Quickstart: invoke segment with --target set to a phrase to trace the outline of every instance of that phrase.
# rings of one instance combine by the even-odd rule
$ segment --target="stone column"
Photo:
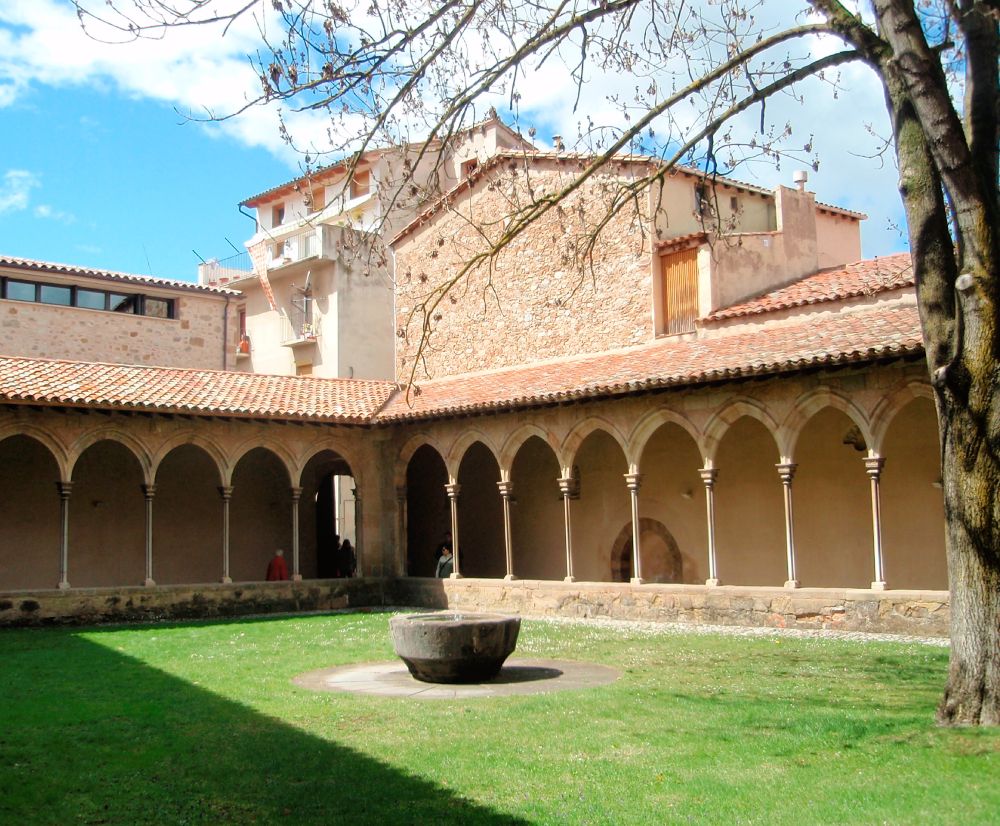
[[[60,518],[61,522],[59,576],[58,588],[65,591],[71,587],[68,579],[69,526],[69,501],[73,485],[72,481],[61,481],[56,483],[60,499]]]
[[[143,484],[143,489],[145,500],[145,544],[146,572],[144,584],[148,588],[156,585],[153,576],[153,501],[155,494],[156,486],[152,484]]]
[[[714,487],[717,478],[718,470],[710,466],[699,469],[699,473],[705,486],[708,546],[708,578],[705,583],[708,587],[716,587],[721,584],[718,575],[716,557],[715,532]]]
[[[636,585],[643,583],[641,568],[640,537],[638,507],[638,492],[641,485],[641,473],[628,473],[624,475],[630,495],[633,557],[633,575],[630,580],[631,584]]]
[[[407,532],[407,515],[406,511],[407,499],[407,490],[405,486],[396,486],[397,512],[397,534],[395,571],[394,576],[408,576],[406,552]]]
[[[566,569],[567,573],[564,582],[574,582],[572,562],[572,545],[571,512],[570,501],[577,495],[577,480],[571,476],[569,477],[560,477],[557,481],[563,497],[564,505],[565,544],[566,552]]]
[[[445,485],[445,487],[450,504],[451,524],[451,529],[453,544],[453,571],[450,578],[461,578],[459,563],[459,551],[460,547],[459,540],[458,501],[461,486],[456,482],[450,482]]]
[[[785,518],[786,549],[787,557],[787,572],[788,578],[784,585],[788,588],[796,588],[800,585],[796,578],[795,563],[792,492],[792,481],[798,464],[788,462],[776,464],[783,486]]]
[[[870,480],[872,505],[873,541],[874,569],[874,580],[871,584],[871,590],[885,590],[887,586],[884,575],[881,530],[880,505],[880,477],[885,461],[884,457],[876,456],[869,456],[864,459],[865,467]]]
[[[302,491],[302,487],[294,486],[290,488],[292,508],[292,581],[301,581],[302,577],[300,571],[300,555],[299,504]]]
[[[226,584],[233,582],[230,575],[230,502],[233,491],[233,486],[220,486],[218,489],[222,500],[223,522],[223,575],[221,581]]]
[[[510,514],[510,507],[513,490],[512,482],[508,480],[502,480],[497,483],[498,489],[502,498],[503,510],[506,568],[506,574],[504,578],[507,582],[515,579],[512,568],[512,538]]]
[[[362,564],[362,557],[364,546],[363,515],[362,502],[357,487],[352,488],[355,505],[355,541],[354,545],[355,559],[355,576],[361,576],[365,575]]]

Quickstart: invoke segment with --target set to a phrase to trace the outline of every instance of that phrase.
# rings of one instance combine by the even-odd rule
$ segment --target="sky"
[[[254,223],[238,210],[239,201],[298,175],[300,158],[280,140],[275,109],[255,107],[239,117],[215,123],[189,118],[189,114],[234,112],[260,84],[245,57],[259,48],[259,32],[252,26],[236,27],[224,37],[205,27],[175,32],[164,40],[127,44],[101,44],[83,34],[69,0],[0,0],[0,254],[190,281],[196,280],[199,258],[225,258],[253,234]],[[870,157],[875,141],[868,130],[889,134],[881,91],[864,67],[849,67],[844,76],[845,91],[834,98],[820,83],[806,90],[805,106],[777,101],[770,112],[781,118],[783,106],[801,134],[812,134],[821,162],[808,184],[820,200],[869,214],[862,231],[864,256],[882,255],[906,249],[895,167]],[[579,114],[572,111],[572,95],[549,81],[527,83],[518,114],[521,127],[536,126],[540,147],[554,134],[575,135]],[[777,170],[760,165],[740,170],[736,176],[760,186],[791,185],[793,165]],[[326,128],[317,117],[285,113],[293,134],[308,135]],[[591,89],[604,91],[609,79],[595,79]]]

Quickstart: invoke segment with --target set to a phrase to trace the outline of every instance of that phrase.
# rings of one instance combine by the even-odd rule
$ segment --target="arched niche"
[[[407,513],[406,537],[407,543],[407,573],[411,576],[434,577],[436,568],[436,550],[451,527],[450,506],[445,487],[448,477],[444,460],[436,449],[429,445],[422,445],[413,453],[407,466],[406,477]]]
[[[697,445],[689,432],[675,423],[669,422],[660,426],[649,438],[641,455],[639,464],[642,480],[639,496],[640,521],[650,519],[662,524],[676,546],[683,561],[681,582],[690,583],[704,582],[707,576],[707,527],[704,485],[698,472],[702,459]],[[640,536],[643,579],[647,581],[674,581],[658,579],[653,560],[655,553],[667,553],[664,542],[655,542],[650,546],[648,566],[646,544]]]
[[[159,461],[155,479],[156,489],[153,507],[153,559],[156,584],[205,583],[219,581],[223,572],[222,541],[222,509],[219,488],[221,482],[216,461],[201,447],[190,443],[174,447]]]
[[[933,402],[927,398],[917,398],[900,409],[889,423],[883,442],[884,467],[881,478],[881,505],[884,576],[892,589],[948,589],[940,458],[936,413]]]
[[[244,453],[232,472],[232,495],[230,507],[230,575],[234,582],[264,580],[269,560],[279,548],[285,551],[286,558],[291,559],[292,508],[291,485],[285,463],[269,448],[257,447]]]
[[[311,457],[302,471],[300,484],[302,489],[299,504],[300,573],[305,579],[341,577],[351,574],[351,560],[340,553],[340,546],[346,539],[357,550],[356,502],[353,471],[346,459],[334,450],[324,449]]]
[[[868,447],[858,424],[842,411],[830,406],[817,411],[804,425],[798,435],[794,456],[797,467],[793,483],[794,519],[797,577],[802,586],[868,588],[873,579],[874,566],[870,486],[864,463]]]
[[[715,485],[716,553],[719,578],[727,585],[781,585],[787,578],[782,485],[775,466],[779,459],[778,448],[769,430],[757,419],[750,416],[742,416],[734,421],[722,435],[717,447],[715,465],[719,473]]]
[[[579,480],[579,500],[572,502],[573,572],[575,578],[582,581],[609,581],[611,577],[611,557],[612,547],[621,524],[631,518],[630,494],[624,478],[629,469],[619,441],[602,429],[595,429],[582,441],[573,459],[574,474]]]
[[[506,561],[504,541],[503,507],[497,484],[500,479],[500,468],[493,453],[483,442],[477,441],[468,447],[459,465],[458,480],[460,487],[460,496],[458,509],[459,529],[459,564],[462,575],[468,577],[502,578],[506,572]]]
[[[49,449],[36,439],[23,435],[15,435],[0,441],[0,590],[47,589],[56,587],[59,580],[60,535],[61,517],[58,491],[59,471],[57,463]]]
[[[73,488],[70,503],[68,567],[68,578],[74,587],[94,587],[140,585],[145,581],[145,502],[143,490],[144,476],[140,462],[128,447],[117,441],[106,439],[93,443],[80,454],[72,469]],[[156,574],[154,557],[154,579]]]
[[[563,506],[557,480],[561,476],[559,464],[554,451],[547,442],[535,434],[523,441],[514,457],[511,468],[511,478],[514,501],[511,506],[513,574],[520,579],[560,580],[566,576]]]
[[[684,560],[675,539],[663,523],[650,518],[639,518],[639,535],[642,554],[642,580],[648,583],[677,583],[689,581],[690,577],[684,570]],[[611,557],[611,580],[617,582],[628,582],[634,576],[632,530],[631,522],[622,527],[613,546]]]

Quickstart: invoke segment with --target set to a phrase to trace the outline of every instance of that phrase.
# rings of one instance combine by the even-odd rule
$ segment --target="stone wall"
[[[396,244],[396,284],[397,376],[407,379],[419,344],[426,308],[432,333],[430,345],[423,349],[417,379],[513,365],[536,360],[611,349],[640,343],[653,338],[651,241],[645,194],[640,203],[630,202],[604,226],[599,241],[591,252],[586,243],[630,172],[630,167],[593,177],[563,203],[543,214],[492,261],[481,261],[434,306],[442,287],[459,273],[466,262],[486,248],[484,237],[496,242],[508,228],[508,216],[569,184],[578,168],[571,161],[536,163],[530,171],[512,161],[488,171],[425,225],[414,230]]]
[[[469,579],[452,580],[363,578],[346,580],[106,589],[78,589],[68,592],[49,591],[0,594],[0,626],[154,621],[215,618],[265,614],[393,607],[509,612],[534,617],[610,618],[624,620],[782,628],[819,629],[932,636],[948,636],[949,602],[947,591],[874,592],[861,590],[759,588],[572,583],[533,581],[503,582]]]
[[[0,330],[6,355],[16,356],[202,369],[226,369],[235,363],[235,351],[238,338],[236,299],[227,302],[224,296],[168,293],[145,290],[146,294],[172,298],[175,302],[175,319],[165,319],[107,311],[5,300],[0,300]]]
[[[880,592],[846,589],[802,589],[791,591],[781,588],[717,587],[682,585],[643,585],[533,581],[501,582],[469,579],[439,580],[413,578],[389,581],[385,603],[468,611],[499,611],[541,617],[608,618],[626,620],[782,628],[816,629],[947,637],[950,615],[947,591],[910,591]]]

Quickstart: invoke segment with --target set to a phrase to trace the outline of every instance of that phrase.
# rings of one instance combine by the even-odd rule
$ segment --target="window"
[[[371,178],[369,170],[356,170],[351,182],[350,194],[352,199],[358,198],[368,194],[370,190]]]
[[[105,310],[107,301],[107,292],[78,288],[77,293],[77,301],[76,306],[90,309]]]
[[[285,209],[283,204],[272,207],[271,216],[272,217],[271,224],[272,227],[277,227],[283,224],[285,219]]]
[[[8,280],[6,286],[5,297],[12,300],[29,301],[34,302],[36,299],[36,285],[33,283],[18,281]]]
[[[325,208],[325,188],[317,186],[311,190],[311,207],[313,211],[319,211]]]
[[[41,284],[39,299],[40,303],[68,306],[72,306],[72,289],[67,286],[58,286]]]
[[[694,331],[698,310],[698,284],[697,247],[661,256],[660,261],[661,267],[663,317],[662,332],[668,334],[675,334]]]
[[[467,178],[475,172],[479,164],[478,159],[474,158],[461,163],[461,174],[462,178]]]
[[[59,306],[76,307],[92,310],[110,311],[156,318],[170,319],[175,318],[176,303],[175,299],[148,296],[141,294],[121,293],[67,285],[36,282],[0,277],[0,298]]]

